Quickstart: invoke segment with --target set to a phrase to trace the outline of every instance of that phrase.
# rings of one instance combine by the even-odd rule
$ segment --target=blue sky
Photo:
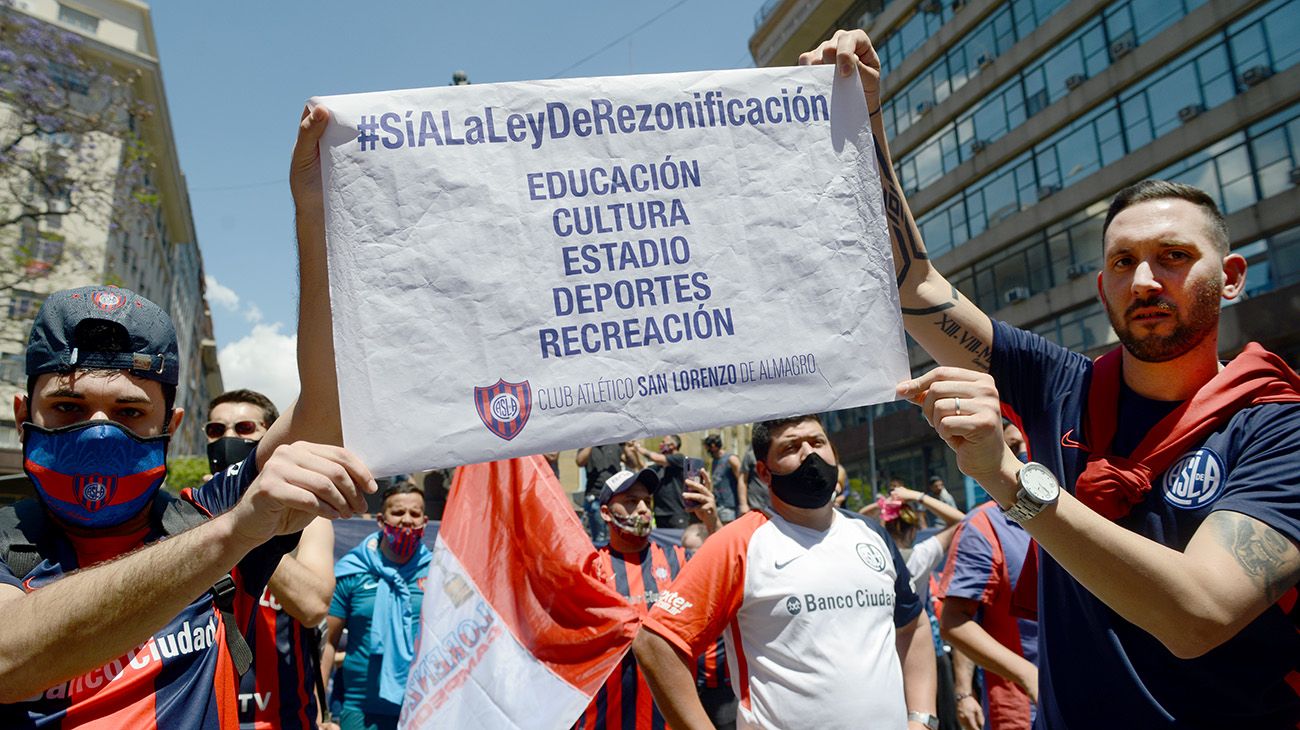
[[[198,239],[202,248],[225,385],[263,390],[283,408],[297,393],[293,333],[296,315],[296,277],[287,163],[303,102],[310,96],[446,85],[455,69],[465,70],[473,83],[751,67],[747,44],[759,0],[691,0],[527,2],[293,2],[235,3],[156,0],[151,6],[177,149],[189,186]]]

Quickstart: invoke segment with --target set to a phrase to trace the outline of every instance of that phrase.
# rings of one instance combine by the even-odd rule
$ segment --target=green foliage
[[[173,493],[177,493],[182,489],[196,487],[203,483],[205,477],[210,473],[206,458],[200,457],[177,457],[169,460],[168,465],[168,473],[165,488]]]

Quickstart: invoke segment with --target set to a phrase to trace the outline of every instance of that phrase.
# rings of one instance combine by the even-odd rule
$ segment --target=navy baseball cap
[[[658,487],[660,482],[658,474],[652,469],[646,468],[637,473],[625,469],[609,477],[606,481],[599,495],[599,504],[606,505],[615,496],[629,490],[635,483],[640,483],[653,493]]]
[[[129,290],[110,286],[92,286],[55,292],[46,298],[34,321],[26,353],[26,373],[29,378],[52,372],[65,372],[81,368],[126,370],[138,376],[174,386],[178,384],[179,368],[178,344],[172,320],[164,310],[149,300]]]

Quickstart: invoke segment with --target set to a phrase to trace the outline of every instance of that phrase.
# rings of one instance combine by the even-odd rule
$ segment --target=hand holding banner
[[[822,66],[449,87],[322,98],[334,115],[321,144],[336,358],[346,443],[378,473],[398,473],[793,414],[846,408],[894,398],[894,383],[907,376],[907,361],[874,148],[859,78]]]

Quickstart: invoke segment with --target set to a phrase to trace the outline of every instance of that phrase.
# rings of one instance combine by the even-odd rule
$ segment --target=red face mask
[[[384,523],[382,526],[383,536],[386,542],[395,555],[403,561],[411,557],[416,552],[425,530],[424,526],[413,528],[395,526]]]

